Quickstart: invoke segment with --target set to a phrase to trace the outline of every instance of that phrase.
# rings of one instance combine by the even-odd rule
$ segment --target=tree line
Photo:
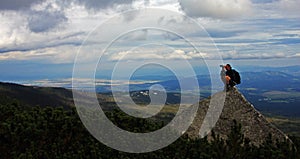
[[[213,133],[213,140],[209,142],[207,138],[197,139],[191,139],[185,134],[169,146],[154,152],[137,154],[121,152],[108,147],[96,140],[84,127],[79,118],[75,109],[67,110],[56,107],[43,107],[36,106],[32,107],[26,106],[22,106],[16,101],[9,101],[0,105],[0,158],[95,158],[156,158],[160,159],[169,158],[195,158],[199,159],[216,158],[224,158],[247,159],[260,158],[285,159],[289,158],[294,159],[299,158],[300,142],[300,138],[295,136],[290,137],[293,141],[295,145],[291,145],[288,141],[281,142],[277,141],[273,141],[271,135],[267,138],[265,142],[259,146],[252,145],[248,139],[244,137],[241,131],[242,126],[238,122],[234,121],[231,131],[226,140],[221,138]],[[152,120],[143,119],[130,117],[119,110],[115,109],[105,113],[115,125],[132,132],[147,132],[156,130],[164,126],[164,123]]]

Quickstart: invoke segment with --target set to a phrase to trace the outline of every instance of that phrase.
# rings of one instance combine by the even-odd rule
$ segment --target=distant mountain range
[[[256,108],[266,114],[291,117],[300,117],[300,72],[300,66],[295,66],[291,67],[283,67],[279,68],[263,67],[257,67],[253,69],[249,67],[243,67],[239,68],[242,79],[242,83],[237,86],[249,101],[254,104]],[[59,105],[67,107],[72,103],[72,94],[69,90],[60,88],[27,87],[14,84],[7,84],[7,87],[1,83],[0,90],[11,97],[14,97],[22,100],[25,104],[34,105],[50,105],[54,106]],[[168,92],[168,96],[167,103],[174,104],[180,102],[180,96],[178,96],[180,89],[178,79],[174,76],[169,74],[153,76],[138,74],[130,79],[136,81],[155,81],[150,83],[130,84],[129,88],[131,92],[147,91],[149,87],[155,84],[161,84]],[[194,86],[189,86],[189,81],[195,79],[199,82],[201,99],[211,95],[211,77],[222,83],[218,74],[211,76],[207,75],[199,75],[196,77],[182,77],[185,84],[192,92]],[[96,86],[96,91],[101,94],[106,93],[111,93],[111,87],[108,82],[106,85],[100,85]],[[145,102],[150,98],[141,96],[134,99],[138,102]],[[66,85],[69,89],[70,82],[63,81]],[[122,90],[122,85],[119,85],[120,89],[118,90]],[[30,95],[37,94],[30,98]],[[56,98],[56,100],[51,100],[52,98]],[[60,98],[60,102],[56,101]],[[253,72],[246,72],[250,70]],[[47,95],[51,92],[50,96]],[[36,83],[32,83],[33,86]],[[1,93],[0,96],[4,96]]]
[[[266,114],[290,117],[300,117],[300,78],[298,67],[285,67],[275,69],[272,71],[266,71],[260,72],[260,70],[254,70],[258,72],[240,72],[242,79],[242,83],[237,86],[249,101],[254,104],[256,108]],[[29,87],[13,84],[8,84],[0,83],[0,89],[3,93],[0,96],[8,95],[15,98],[21,99],[25,104],[32,105],[39,105],[43,106],[45,105],[70,107],[72,100],[72,93],[70,90],[61,88],[49,88],[33,86]],[[131,80],[140,81],[146,81],[157,80],[151,83],[131,84],[129,85],[130,92],[148,91],[149,87],[155,84],[160,84],[167,90],[168,94],[167,103],[175,104],[180,102],[180,89],[178,79],[174,76],[163,76],[150,77],[148,76],[134,76]],[[181,77],[188,88],[193,90],[193,86],[189,86],[189,81],[194,79],[198,80],[200,87],[200,96],[202,99],[211,95],[210,84],[211,78],[209,75],[199,75],[196,77]],[[108,83],[107,85],[100,85],[96,86],[96,91],[101,94],[111,94],[111,87]],[[139,103],[149,101],[149,97],[141,95],[133,100]],[[211,76],[218,80],[222,84],[219,75]],[[122,85],[119,85],[121,92],[122,90]],[[56,101],[60,98],[60,102]],[[49,91],[52,94],[48,95]]]
[[[287,67],[285,68],[277,69],[277,71],[251,72],[240,72],[242,80],[241,84],[237,86],[242,93],[256,106],[256,108],[266,113],[275,114],[281,116],[300,117],[300,74],[298,74],[299,70],[295,69],[292,67]],[[180,86],[177,78],[172,76],[168,76],[168,78],[164,78],[164,76],[160,77],[156,77],[156,79],[165,79],[158,82],[151,83],[135,84],[131,84],[129,87],[130,91],[148,90],[150,86],[156,84],[160,84],[165,88],[167,92],[172,93],[180,93]],[[213,75],[212,77],[208,75],[199,75],[196,77],[189,77],[183,78],[184,83],[191,91],[194,89],[193,86],[189,86],[189,82],[194,79],[198,80],[200,88],[201,97],[207,97],[211,95],[211,78],[219,80],[220,84],[222,83],[220,79],[219,75]],[[110,93],[111,86],[97,86],[96,90],[100,93]],[[145,76],[140,76],[141,79],[135,76],[135,80],[150,80]],[[122,90],[122,86],[118,86],[120,91]],[[178,101],[177,99],[172,101]]]

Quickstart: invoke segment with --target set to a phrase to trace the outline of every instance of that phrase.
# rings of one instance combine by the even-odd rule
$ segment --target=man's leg
[[[229,76],[225,76],[227,86],[230,82],[231,78]]]
[[[228,91],[230,86],[230,82],[231,78],[229,76],[225,76],[226,82],[224,90],[227,91]]]

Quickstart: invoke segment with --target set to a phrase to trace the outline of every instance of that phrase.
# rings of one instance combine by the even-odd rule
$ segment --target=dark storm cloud
[[[51,12],[43,11],[34,11],[30,17],[28,19],[28,26],[31,31],[36,33],[41,32],[49,31],[51,29],[56,27],[63,22],[67,21],[67,19],[64,13],[60,11]]]
[[[57,0],[57,3],[64,6],[71,4],[73,2],[78,3],[83,5],[88,9],[103,9],[114,6],[116,4],[129,4],[133,2],[135,0]],[[25,10],[29,9],[31,5],[39,3],[44,1],[46,0],[1,0],[0,3],[0,10],[16,10],[25,9]]]
[[[30,7],[32,4],[41,2],[43,0],[1,0],[0,3],[0,10],[17,10],[30,8]]]
[[[75,0],[78,2],[81,4],[82,4],[88,9],[102,9],[106,8],[111,7],[116,4],[129,4],[133,2],[135,0]]]

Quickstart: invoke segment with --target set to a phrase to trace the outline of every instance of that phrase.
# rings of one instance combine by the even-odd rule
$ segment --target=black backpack
[[[236,70],[232,70],[233,72],[233,79],[232,79],[236,84],[240,84],[241,82],[241,78],[239,74]]]

